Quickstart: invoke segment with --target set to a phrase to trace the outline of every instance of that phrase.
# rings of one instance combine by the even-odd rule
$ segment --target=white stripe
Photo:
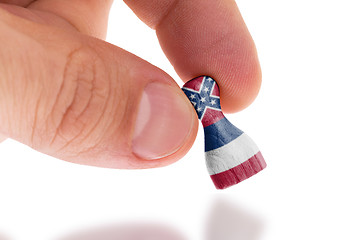
[[[258,148],[251,138],[244,133],[237,138],[226,145],[216,149],[209,151],[205,153],[206,159],[206,163],[208,170],[209,174],[211,175],[223,172],[237,166],[246,161],[259,152]]]
[[[193,89],[191,89],[186,87],[182,87],[182,89],[184,89],[188,91],[196,93],[200,93],[200,92]]]
[[[213,82],[213,83],[209,97],[210,96],[211,97],[212,96],[212,92],[213,92],[215,86],[215,82]]]
[[[206,77],[204,77],[200,86],[199,93],[201,92],[203,87],[205,83]]]

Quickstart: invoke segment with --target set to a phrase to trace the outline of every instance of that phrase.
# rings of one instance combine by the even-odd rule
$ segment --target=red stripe
[[[217,189],[224,189],[231,186],[236,184],[252,176],[260,171],[266,167],[266,163],[261,153],[262,152],[259,152],[246,161],[235,167],[226,171],[217,174],[211,175],[211,178],[215,185]]]
[[[224,116],[221,110],[217,110],[209,108],[206,108],[205,114],[204,115],[201,121],[203,125],[203,127],[206,127],[213,124],[217,122],[223,118],[224,118]]]

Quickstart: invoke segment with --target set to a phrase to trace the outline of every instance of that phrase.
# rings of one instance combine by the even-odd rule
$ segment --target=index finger
[[[183,0],[124,0],[128,5],[137,15],[142,20],[151,27],[155,29],[162,48],[168,58],[181,78],[186,81],[201,75],[208,75],[214,78],[220,86],[221,100],[223,111],[228,112],[236,112],[248,106],[254,100],[258,93],[261,83],[261,72],[256,50],[254,43],[234,0],[218,0],[214,1],[200,0],[191,1]]]

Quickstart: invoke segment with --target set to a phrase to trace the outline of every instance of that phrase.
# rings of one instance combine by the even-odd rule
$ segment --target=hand
[[[0,0],[0,134],[26,144],[39,151],[64,160],[84,164],[116,168],[147,168],[167,165],[182,157],[190,148],[195,139],[198,121],[193,108],[173,79],[164,72],[130,53],[103,41],[106,33],[107,19],[112,0]],[[203,74],[212,76],[220,84],[222,108],[226,112],[238,111],[249,105],[257,95],[261,80],[261,75],[255,47],[234,1],[230,0],[209,1],[205,0],[188,1],[182,0],[125,0],[139,18],[155,30],[163,50],[179,75],[185,81]]]

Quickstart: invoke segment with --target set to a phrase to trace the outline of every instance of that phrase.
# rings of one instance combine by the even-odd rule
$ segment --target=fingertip
[[[217,81],[220,87],[221,97],[222,111],[228,113],[232,113],[240,111],[244,109],[250,105],[254,101],[258,94],[261,86],[262,80],[262,75],[260,66],[256,53],[253,57],[249,56],[245,57],[244,62],[236,63],[237,66],[233,67],[229,70],[224,69],[217,77]],[[234,65],[233,61],[229,61],[230,62],[226,64]]]
[[[161,45],[165,53],[173,65],[178,74],[185,82],[195,77],[202,75],[207,75],[212,77],[219,83],[222,100],[222,108],[224,112],[236,112],[241,110],[251,104],[257,95],[261,84],[261,71],[255,44],[246,26],[235,2],[231,1],[218,1],[213,3],[205,1],[199,1],[195,4],[188,2],[181,2],[168,14],[156,28],[157,34]]]
[[[194,60],[193,64],[187,65],[187,69],[178,69],[178,73],[182,80],[186,82],[198,76],[206,75],[211,77],[216,80],[220,88],[221,104],[223,112],[232,113],[240,111],[246,108],[254,101],[258,94],[262,83],[262,73],[256,50],[254,46],[246,47],[238,53],[238,56],[232,57],[225,57],[219,54],[219,50],[215,53],[211,53],[212,56],[210,60],[204,57],[202,61]],[[227,48],[220,47],[221,51]]]

